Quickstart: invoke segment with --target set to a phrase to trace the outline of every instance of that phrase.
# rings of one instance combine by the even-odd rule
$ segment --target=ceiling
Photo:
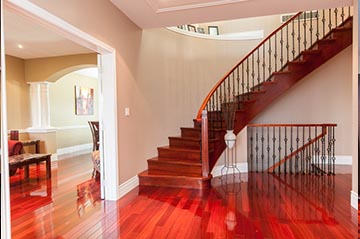
[[[18,57],[24,59],[70,55],[87,53],[91,53],[92,51],[69,40],[35,23],[28,19],[6,9],[4,11],[4,25],[5,47],[6,54]],[[22,49],[17,46],[20,44],[24,47]]]
[[[295,12],[305,10],[322,9],[341,6],[347,6],[352,5],[353,0],[304,0],[300,1],[290,0],[205,0],[138,0],[134,1],[114,0],[109,0],[123,12],[136,24],[143,29],[164,27],[188,24],[193,23],[211,22],[215,21],[235,19],[250,17],[270,15]]]

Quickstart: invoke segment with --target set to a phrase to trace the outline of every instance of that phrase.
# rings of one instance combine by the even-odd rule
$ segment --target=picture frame
[[[208,26],[208,34],[211,35],[219,35],[219,30],[218,26]]]
[[[92,88],[79,86],[75,86],[74,88],[75,92],[75,114],[78,115],[93,115],[94,113],[94,89]]]
[[[197,30],[198,33],[204,34],[205,33],[205,29],[202,27],[198,27]]]
[[[187,25],[187,30],[191,32],[196,32],[196,27],[193,25]]]

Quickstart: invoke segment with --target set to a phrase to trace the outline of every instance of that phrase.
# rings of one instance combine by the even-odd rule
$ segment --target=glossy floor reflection
[[[46,175],[45,164],[33,165],[30,166],[30,176],[29,180],[24,180],[24,173],[22,169],[18,170],[16,175],[10,177],[10,196],[11,204],[12,238],[62,238],[63,234],[75,226],[95,212],[101,209],[100,190],[100,182],[91,178],[92,172],[92,166],[90,153],[81,156],[69,157],[66,159],[52,163],[52,175],[51,179],[46,179]]]
[[[146,187],[138,187],[116,202],[99,200],[99,183],[91,178],[92,168],[90,155],[61,161],[53,165],[52,180],[45,179],[45,168],[32,168],[29,182],[21,182],[21,177],[12,179],[11,188],[12,230],[13,238],[120,238],[124,239],[143,238],[168,239],[179,238],[203,239],[242,238],[357,238],[357,211],[350,206],[351,174],[339,174],[335,176],[291,175],[281,174],[253,173],[214,178],[211,189],[202,191],[198,190],[170,188]]]

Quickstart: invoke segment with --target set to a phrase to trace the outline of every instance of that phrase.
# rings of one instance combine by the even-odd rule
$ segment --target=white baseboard
[[[248,171],[248,163],[246,162],[242,162],[244,163],[237,163],[236,166],[240,171],[242,173],[247,173]],[[223,165],[219,165],[214,167],[211,173],[212,173],[213,177],[221,176],[221,169],[225,166]],[[232,170],[234,169],[230,168],[227,170],[225,169],[223,170],[224,174],[231,173],[234,171]],[[236,172],[236,169],[235,170]]]
[[[119,198],[122,198],[124,196],[136,187],[139,186],[139,179],[137,175],[122,183],[118,188],[118,192]]]
[[[339,156],[334,156],[336,157],[335,162],[336,165],[352,165],[352,156],[351,156],[337,155]]]
[[[358,197],[358,193],[357,193],[353,191],[351,191],[351,206],[357,210],[358,210],[358,202],[359,198]]]
[[[67,154],[74,154],[79,155],[87,153],[90,153],[92,150],[93,144],[91,143],[87,144],[77,145],[74,146],[57,149],[57,156],[61,156]]]

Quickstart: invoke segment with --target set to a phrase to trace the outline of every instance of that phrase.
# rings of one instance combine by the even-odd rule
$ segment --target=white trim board
[[[32,19],[34,22],[44,26],[60,35],[69,39],[100,54],[98,58],[102,61],[101,74],[102,78],[99,81],[101,91],[99,93],[99,121],[101,130],[100,135],[100,149],[102,153],[100,156],[100,163],[105,166],[101,169],[105,171],[100,179],[102,187],[101,197],[110,200],[116,200],[119,198],[118,191],[119,176],[118,157],[117,114],[117,96],[116,92],[117,88],[116,70],[116,50],[112,47],[83,31],[77,28],[60,18],[56,16],[27,0],[7,0],[3,3],[20,15]],[[102,162],[105,157],[108,163],[104,164]],[[2,118],[6,117],[6,112]],[[4,93],[0,96],[4,97]],[[1,103],[4,104],[6,100]]]
[[[350,199],[351,201],[351,206],[357,210],[358,210],[358,202],[359,198],[358,197],[358,193],[354,192],[356,191],[351,191]]]
[[[123,183],[119,186],[118,191],[119,198],[121,198],[131,191],[132,190],[138,186],[139,186],[139,179],[137,175],[136,175]]]
[[[84,144],[78,145],[62,148],[57,149],[57,155],[60,156],[67,154],[74,154],[79,155],[91,152],[92,150],[93,144],[91,143],[87,143],[89,144]]]

